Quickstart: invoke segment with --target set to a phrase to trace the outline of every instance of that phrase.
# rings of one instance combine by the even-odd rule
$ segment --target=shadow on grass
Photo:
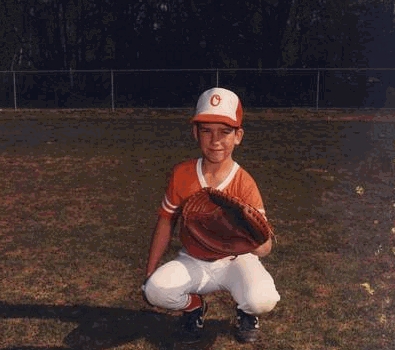
[[[0,319],[20,318],[43,319],[55,319],[62,322],[72,322],[79,323],[78,327],[65,336],[63,342],[65,346],[60,347],[24,346],[0,348],[0,350],[37,350],[44,349],[48,350],[87,349],[91,350],[108,349],[141,339],[145,340],[155,349],[207,349],[214,343],[216,336],[215,330],[229,327],[223,325],[224,321],[211,321],[210,330],[205,336],[203,341],[195,345],[181,343],[176,333],[179,328],[178,317],[149,310],[130,310],[122,308],[98,307],[93,307],[81,305],[71,306],[55,306],[47,305],[9,304],[0,302]]]

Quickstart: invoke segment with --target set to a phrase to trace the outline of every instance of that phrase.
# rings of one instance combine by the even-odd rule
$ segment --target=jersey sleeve
[[[175,166],[174,167],[169,178],[167,188],[159,209],[159,215],[176,219],[179,213],[180,207],[185,199],[197,191],[201,188],[197,174],[196,165],[197,167],[197,159],[191,159],[191,160],[180,163]]]
[[[244,194],[244,201],[257,209],[263,214],[265,215],[265,210],[262,197],[255,181],[251,178],[251,181],[248,182],[248,184],[243,192]]]
[[[158,215],[166,217],[170,219],[175,218],[177,214],[177,211],[181,203],[181,199],[177,192],[176,183],[176,172],[177,168],[176,167],[172,170],[165,193],[160,206],[158,210]]]

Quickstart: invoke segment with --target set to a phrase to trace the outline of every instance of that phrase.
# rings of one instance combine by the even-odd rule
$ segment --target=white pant
[[[247,313],[256,315],[271,311],[280,299],[274,283],[273,279],[261,263],[258,257],[252,254],[244,254],[235,258],[229,257],[212,262],[203,261],[192,257],[182,250],[176,258],[158,268],[148,280],[145,287],[146,297],[151,304],[171,310],[180,310],[186,307],[189,300],[188,293],[205,294],[220,290],[229,291],[240,309]]]

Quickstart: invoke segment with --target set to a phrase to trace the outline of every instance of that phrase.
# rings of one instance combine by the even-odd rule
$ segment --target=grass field
[[[140,291],[151,234],[170,168],[182,160],[199,156],[185,112],[140,110],[111,113],[100,111],[48,111],[0,112],[0,349],[179,349],[172,336],[179,314],[149,307],[142,302]],[[239,345],[233,338],[233,302],[228,294],[221,292],[208,295],[209,313],[206,325],[207,338],[196,349],[346,350],[390,350],[395,348],[395,175],[373,151],[369,136],[374,120],[370,117],[363,120],[336,112],[255,112],[247,114],[245,126],[246,136],[235,154],[235,159],[255,177],[265,201],[268,216],[275,228],[278,241],[271,255],[262,261],[274,278],[282,299],[271,314],[261,316],[262,340],[255,345]],[[180,247],[176,234],[163,261],[173,258]]]

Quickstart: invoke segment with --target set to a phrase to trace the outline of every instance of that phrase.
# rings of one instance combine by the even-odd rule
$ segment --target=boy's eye
[[[225,129],[220,129],[218,130],[220,134],[226,135],[230,134],[234,131],[233,130],[232,128],[227,128]],[[198,130],[202,133],[210,133],[215,132],[208,128],[201,128]]]

